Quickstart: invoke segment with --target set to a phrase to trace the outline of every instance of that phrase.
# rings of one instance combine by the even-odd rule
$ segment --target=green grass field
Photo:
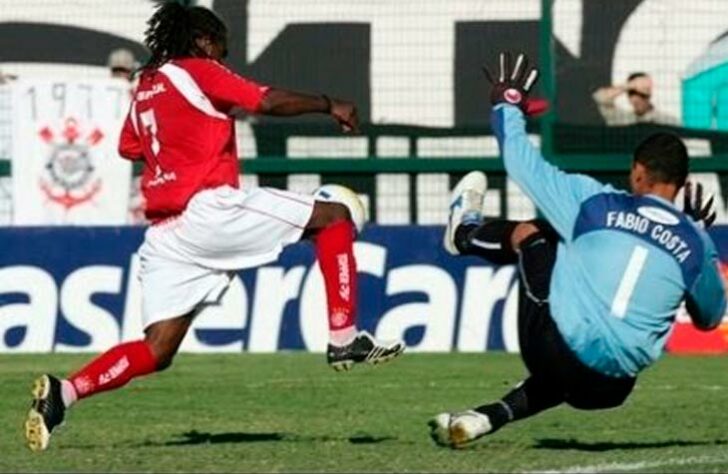
[[[335,373],[325,365],[323,355],[291,354],[272,355],[181,355],[168,372],[134,382],[120,391],[88,399],[75,407],[45,453],[33,454],[24,447],[21,429],[33,376],[45,370],[65,375],[88,357],[83,355],[0,356],[0,471],[24,472],[97,471],[312,472],[501,472],[520,471],[613,472],[728,472],[728,357],[667,357],[642,377],[625,407],[607,412],[580,412],[564,407],[512,425],[472,447],[456,451],[437,447],[429,440],[426,422],[431,415],[447,409],[461,409],[500,396],[525,374],[518,356],[499,354],[446,355],[408,354],[393,364],[375,368],[363,367],[348,373]]]

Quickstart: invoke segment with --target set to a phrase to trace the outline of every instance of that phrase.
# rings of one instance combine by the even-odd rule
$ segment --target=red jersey
[[[144,160],[141,188],[146,201],[146,217],[153,222],[182,213],[191,198],[201,190],[226,185],[239,187],[239,172],[234,120],[229,113],[236,107],[251,113],[257,112],[268,88],[237,75],[217,61],[199,58],[185,58],[169,62],[157,69],[147,70],[142,74],[120,137],[119,155],[132,160]]]

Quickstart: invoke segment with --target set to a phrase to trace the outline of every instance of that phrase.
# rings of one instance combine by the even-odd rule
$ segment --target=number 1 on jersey
[[[139,116],[143,129],[151,138],[151,150],[154,155],[157,156],[161,148],[157,135],[158,129],[156,119],[153,108],[140,113]]]
[[[612,303],[611,310],[611,314],[616,317],[621,319],[625,317],[629,303],[635,288],[641,272],[645,265],[648,254],[648,248],[639,245],[634,248]]]

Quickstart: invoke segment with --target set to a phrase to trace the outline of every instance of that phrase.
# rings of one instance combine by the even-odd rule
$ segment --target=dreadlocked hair
[[[194,56],[205,56],[197,45],[195,40],[201,37],[208,37],[214,41],[225,41],[227,34],[227,27],[213,12],[203,7],[193,7],[185,6],[175,1],[169,1],[160,4],[156,11],[148,22],[148,28],[145,33],[145,43],[151,52],[151,56],[146,67],[159,67],[171,59]]]

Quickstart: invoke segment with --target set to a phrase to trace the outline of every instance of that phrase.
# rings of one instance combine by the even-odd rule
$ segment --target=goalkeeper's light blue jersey
[[[683,300],[687,298],[694,323],[700,328],[711,328],[719,323],[726,309],[725,293],[718,266],[717,252],[707,233],[668,201],[653,195],[639,196],[620,191],[584,175],[564,173],[547,162],[528,140],[523,113],[513,105],[498,105],[493,112],[493,127],[497,136],[508,176],[521,186],[561,237],[551,281],[549,300],[552,316],[565,341],[584,364],[604,374],[617,377],[633,376],[656,360],[662,352],[677,310]]]

